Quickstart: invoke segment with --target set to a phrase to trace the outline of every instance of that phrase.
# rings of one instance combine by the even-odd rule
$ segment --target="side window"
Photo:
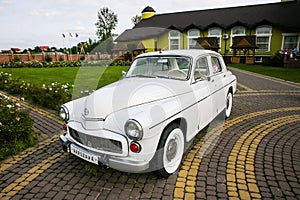
[[[217,57],[213,57],[212,55],[211,59],[213,71],[214,75],[215,74],[222,71],[221,63],[220,62],[218,58]]]
[[[209,74],[209,68],[208,61],[206,57],[203,57],[199,58],[196,62],[196,64],[194,72],[194,78],[195,80],[199,79],[204,76],[208,76]]]

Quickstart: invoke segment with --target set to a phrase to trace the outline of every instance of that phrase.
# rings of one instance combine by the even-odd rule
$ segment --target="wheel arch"
[[[163,130],[160,138],[160,140],[162,136],[166,129],[173,124],[178,124],[180,129],[182,130],[184,137],[186,143],[187,126],[187,122],[185,118],[181,117],[180,117],[178,118],[177,118],[168,123]]]
[[[229,93],[234,94],[233,91],[233,87],[231,85],[228,90],[228,91],[227,95]]]

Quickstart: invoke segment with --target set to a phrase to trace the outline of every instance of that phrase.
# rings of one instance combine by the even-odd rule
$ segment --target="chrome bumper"
[[[98,165],[105,165],[112,168],[120,171],[133,173],[146,172],[149,168],[149,162],[144,162],[129,160],[125,158],[114,157],[103,154],[92,152],[77,145],[68,140],[68,138],[64,135],[60,135],[60,140],[62,143],[63,150],[66,152],[71,153],[70,148],[71,144],[75,146],[87,154],[91,154],[98,157]]]

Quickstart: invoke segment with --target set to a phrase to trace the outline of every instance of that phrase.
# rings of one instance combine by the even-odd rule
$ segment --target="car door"
[[[213,107],[213,112],[216,116],[217,115],[224,109],[225,102],[225,98],[226,94],[224,92],[223,78],[224,74],[224,70],[221,63],[220,58],[214,55],[211,55],[209,60],[210,68],[212,73],[210,75],[209,85],[210,91],[212,95]]]
[[[194,93],[195,96],[197,100],[198,114],[197,112],[198,120],[198,129],[201,129],[200,130],[210,123],[211,119],[213,115],[213,103],[211,98],[211,94],[209,86],[209,78],[210,74],[209,63],[207,56],[203,56],[198,58],[197,57],[194,70],[192,74],[193,74],[193,81],[192,86]]]

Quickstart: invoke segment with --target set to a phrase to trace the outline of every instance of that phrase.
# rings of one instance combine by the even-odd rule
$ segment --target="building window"
[[[258,47],[257,51],[270,51],[270,43],[272,34],[272,30],[271,27],[265,26],[261,26],[263,27],[258,27],[256,30],[256,44]]]
[[[283,40],[282,49],[288,49],[290,50],[294,48],[295,46],[298,50],[299,42],[299,35],[291,34],[283,34]]]
[[[233,27],[231,30],[231,35],[230,46],[232,46],[233,42],[233,38],[236,36],[245,36],[245,27],[239,26],[235,26],[237,27]]]
[[[197,37],[198,39],[200,35],[200,31],[196,29],[192,29],[188,31],[188,38],[187,36],[188,42],[188,49],[194,49],[197,43]]]
[[[233,27],[231,33],[232,36],[241,36],[245,35],[245,28],[241,26],[236,26],[238,27]]]
[[[208,30],[208,37],[217,37],[218,39],[218,43],[219,51],[221,51],[221,44],[222,30],[219,28],[212,28]]]
[[[175,30],[171,30],[169,33],[169,49],[172,50],[176,50],[180,48],[180,32]]]

